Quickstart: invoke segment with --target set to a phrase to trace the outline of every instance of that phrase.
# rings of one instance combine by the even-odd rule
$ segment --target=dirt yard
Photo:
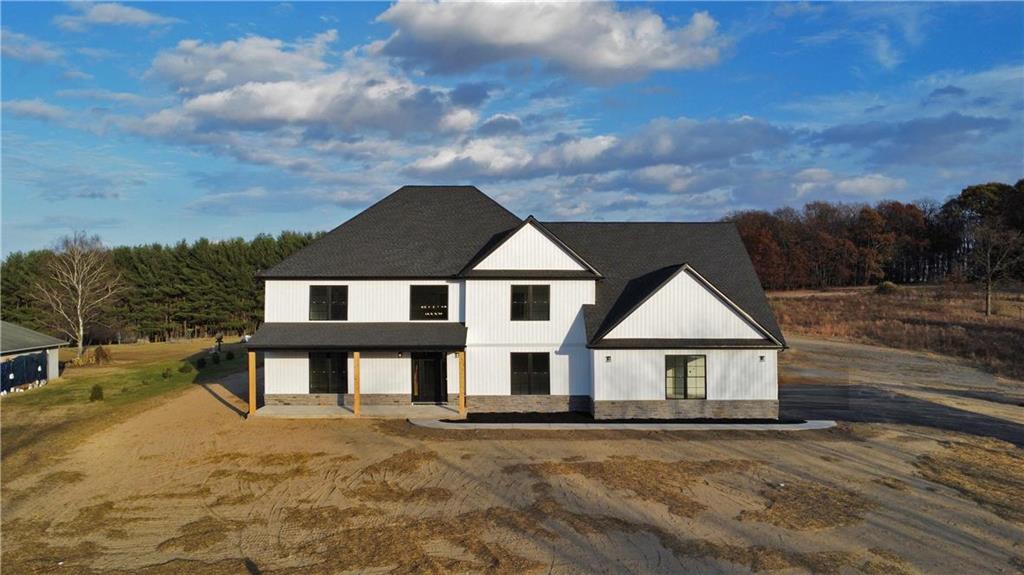
[[[2,567],[5,573],[656,573],[1018,573],[1024,563],[1024,386],[933,355],[792,338],[793,349],[784,355],[783,413],[790,417],[834,417],[845,421],[836,429],[808,432],[554,432],[425,430],[401,421],[243,419],[243,375],[169,394],[144,410],[90,435],[57,460],[3,474]]]

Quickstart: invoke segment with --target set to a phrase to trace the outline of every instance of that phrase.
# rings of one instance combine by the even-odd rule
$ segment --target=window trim
[[[510,321],[550,321],[551,289],[551,284],[511,284],[510,289]],[[533,317],[535,313],[535,300],[533,296],[535,288],[543,288],[547,290],[547,300],[544,318],[537,317]],[[515,317],[515,297],[514,295],[516,288],[526,288],[525,317],[519,318]]]
[[[314,322],[327,321],[348,321],[348,298],[349,292],[347,284],[338,285],[336,284],[310,284],[308,291],[308,321]],[[313,290],[316,288],[327,288],[327,319],[314,318],[313,297]],[[336,290],[344,292],[344,317],[340,318],[335,318],[331,317],[335,302],[334,294]]]
[[[665,375],[664,387],[666,400],[707,400],[707,354],[666,354],[664,371]],[[702,358],[704,367],[703,384],[703,395],[698,397],[689,397],[689,378],[685,367],[682,376],[682,388],[683,394],[681,397],[677,395],[670,395],[669,390],[669,360],[675,358],[683,358],[686,367],[690,359]],[[678,380],[679,376],[674,376],[673,379]]]
[[[450,316],[450,284],[409,284],[409,321],[448,321]],[[444,289],[445,302],[444,307],[444,316],[431,318],[428,317],[418,318],[413,317],[414,312],[413,301],[413,291],[417,288],[425,288]]]
[[[509,394],[513,396],[551,396],[551,352],[510,352],[509,356],[510,376],[510,390]],[[527,372],[526,393],[517,393],[514,382],[515,378],[515,368],[513,356],[527,356]],[[540,392],[534,388],[540,384],[534,381],[534,374],[538,372],[533,369],[535,356],[543,356],[547,358],[546,385],[546,391]]]

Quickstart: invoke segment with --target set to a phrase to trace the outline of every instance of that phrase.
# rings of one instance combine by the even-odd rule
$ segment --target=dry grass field
[[[952,285],[941,287],[904,287],[891,294],[878,294],[871,288],[849,288],[820,292],[808,291],[772,293],[770,298],[784,333],[806,335],[868,343],[903,349],[930,351],[966,359],[993,373],[1024,378],[1024,363],[1020,359],[1020,350],[1024,349],[1024,292],[999,292],[994,299],[995,316],[984,316],[984,301],[976,289],[963,286]]]
[[[76,391],[60,407],[46,408],[32,391],[0,402],[3,436],[2,567],[3,573],[241,573],[836,573],[1017,573],[1024,565],[1024,408],[1024,385],[942,356],[796,337],[783,357],[782,409],[784,417],[836,417],[843,423],[831,430],[802,432],[429,431],[400,420],[280,420],[243,418],[245,378],[241,372],[198,384],[177,380],[161,393],[97,407]],[[138,363],[115,348],[124,363],[105,376],[128,382],[154,363],[179,362],[205,345],[141,349]],[[37,419],[49,422],[7,449],[9,427],[31,425]],[[87,376],[84,370],[37,392],[54,392]]]

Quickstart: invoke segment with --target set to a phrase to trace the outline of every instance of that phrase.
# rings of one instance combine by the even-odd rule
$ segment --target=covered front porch
[[[319,418],[371,417],[458,417],[466,414],[465,326],[452,322],[372,323],[303,322],[263,324],[249,343],[249,414],[272,417]],[[263,385],[259,387],[256,374],[257,352],[263,355],[264,370]]]

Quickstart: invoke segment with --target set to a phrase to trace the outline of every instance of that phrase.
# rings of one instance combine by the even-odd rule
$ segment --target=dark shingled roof
[[[525,223],[473,186],[405,186],[262,274],[262,278],[450,278],[461,277],[486,278],[528,278],[593,277],[592,272],[524,271],[474,271],[467,269]],[[604,276],[598,280],[596,305],[583,306],[589,343],[596,346],[603,335],[686,264],[706,280],[780,342],[786,343],[736,228],[730,223],[608,222],[536,222]],[[419,326],[442,324],[390,324]],[[294,324],[336,326],[341,324]]]
[[[351,323],[317,322],[287,323],[263,323],[248,343],[249,349],[344,349],[349,350],[372,349],[395,349],[400,350],[423,349],[461,349],[465,347],[466,327],[459,322],[356,322]]]
[[[297,278],[454,277],[480,252],[523,221],[473,186],[404,186],[272,268],[260,274],[264,278]]]
[[[0,353],[6,354],[44,349],[66,345],[68,342],[4,321],[0,321]]]
[[[545,227],[560,238],[577,253],[602,272],[605,279],[598,281],[596,304],[584,310],[589,342],[593,344],[604,332],[617,323],[677,271],[680,265],[686,263],[784,345],[785,341],[736,227],[733,223],[609,222],[545,222]]]

